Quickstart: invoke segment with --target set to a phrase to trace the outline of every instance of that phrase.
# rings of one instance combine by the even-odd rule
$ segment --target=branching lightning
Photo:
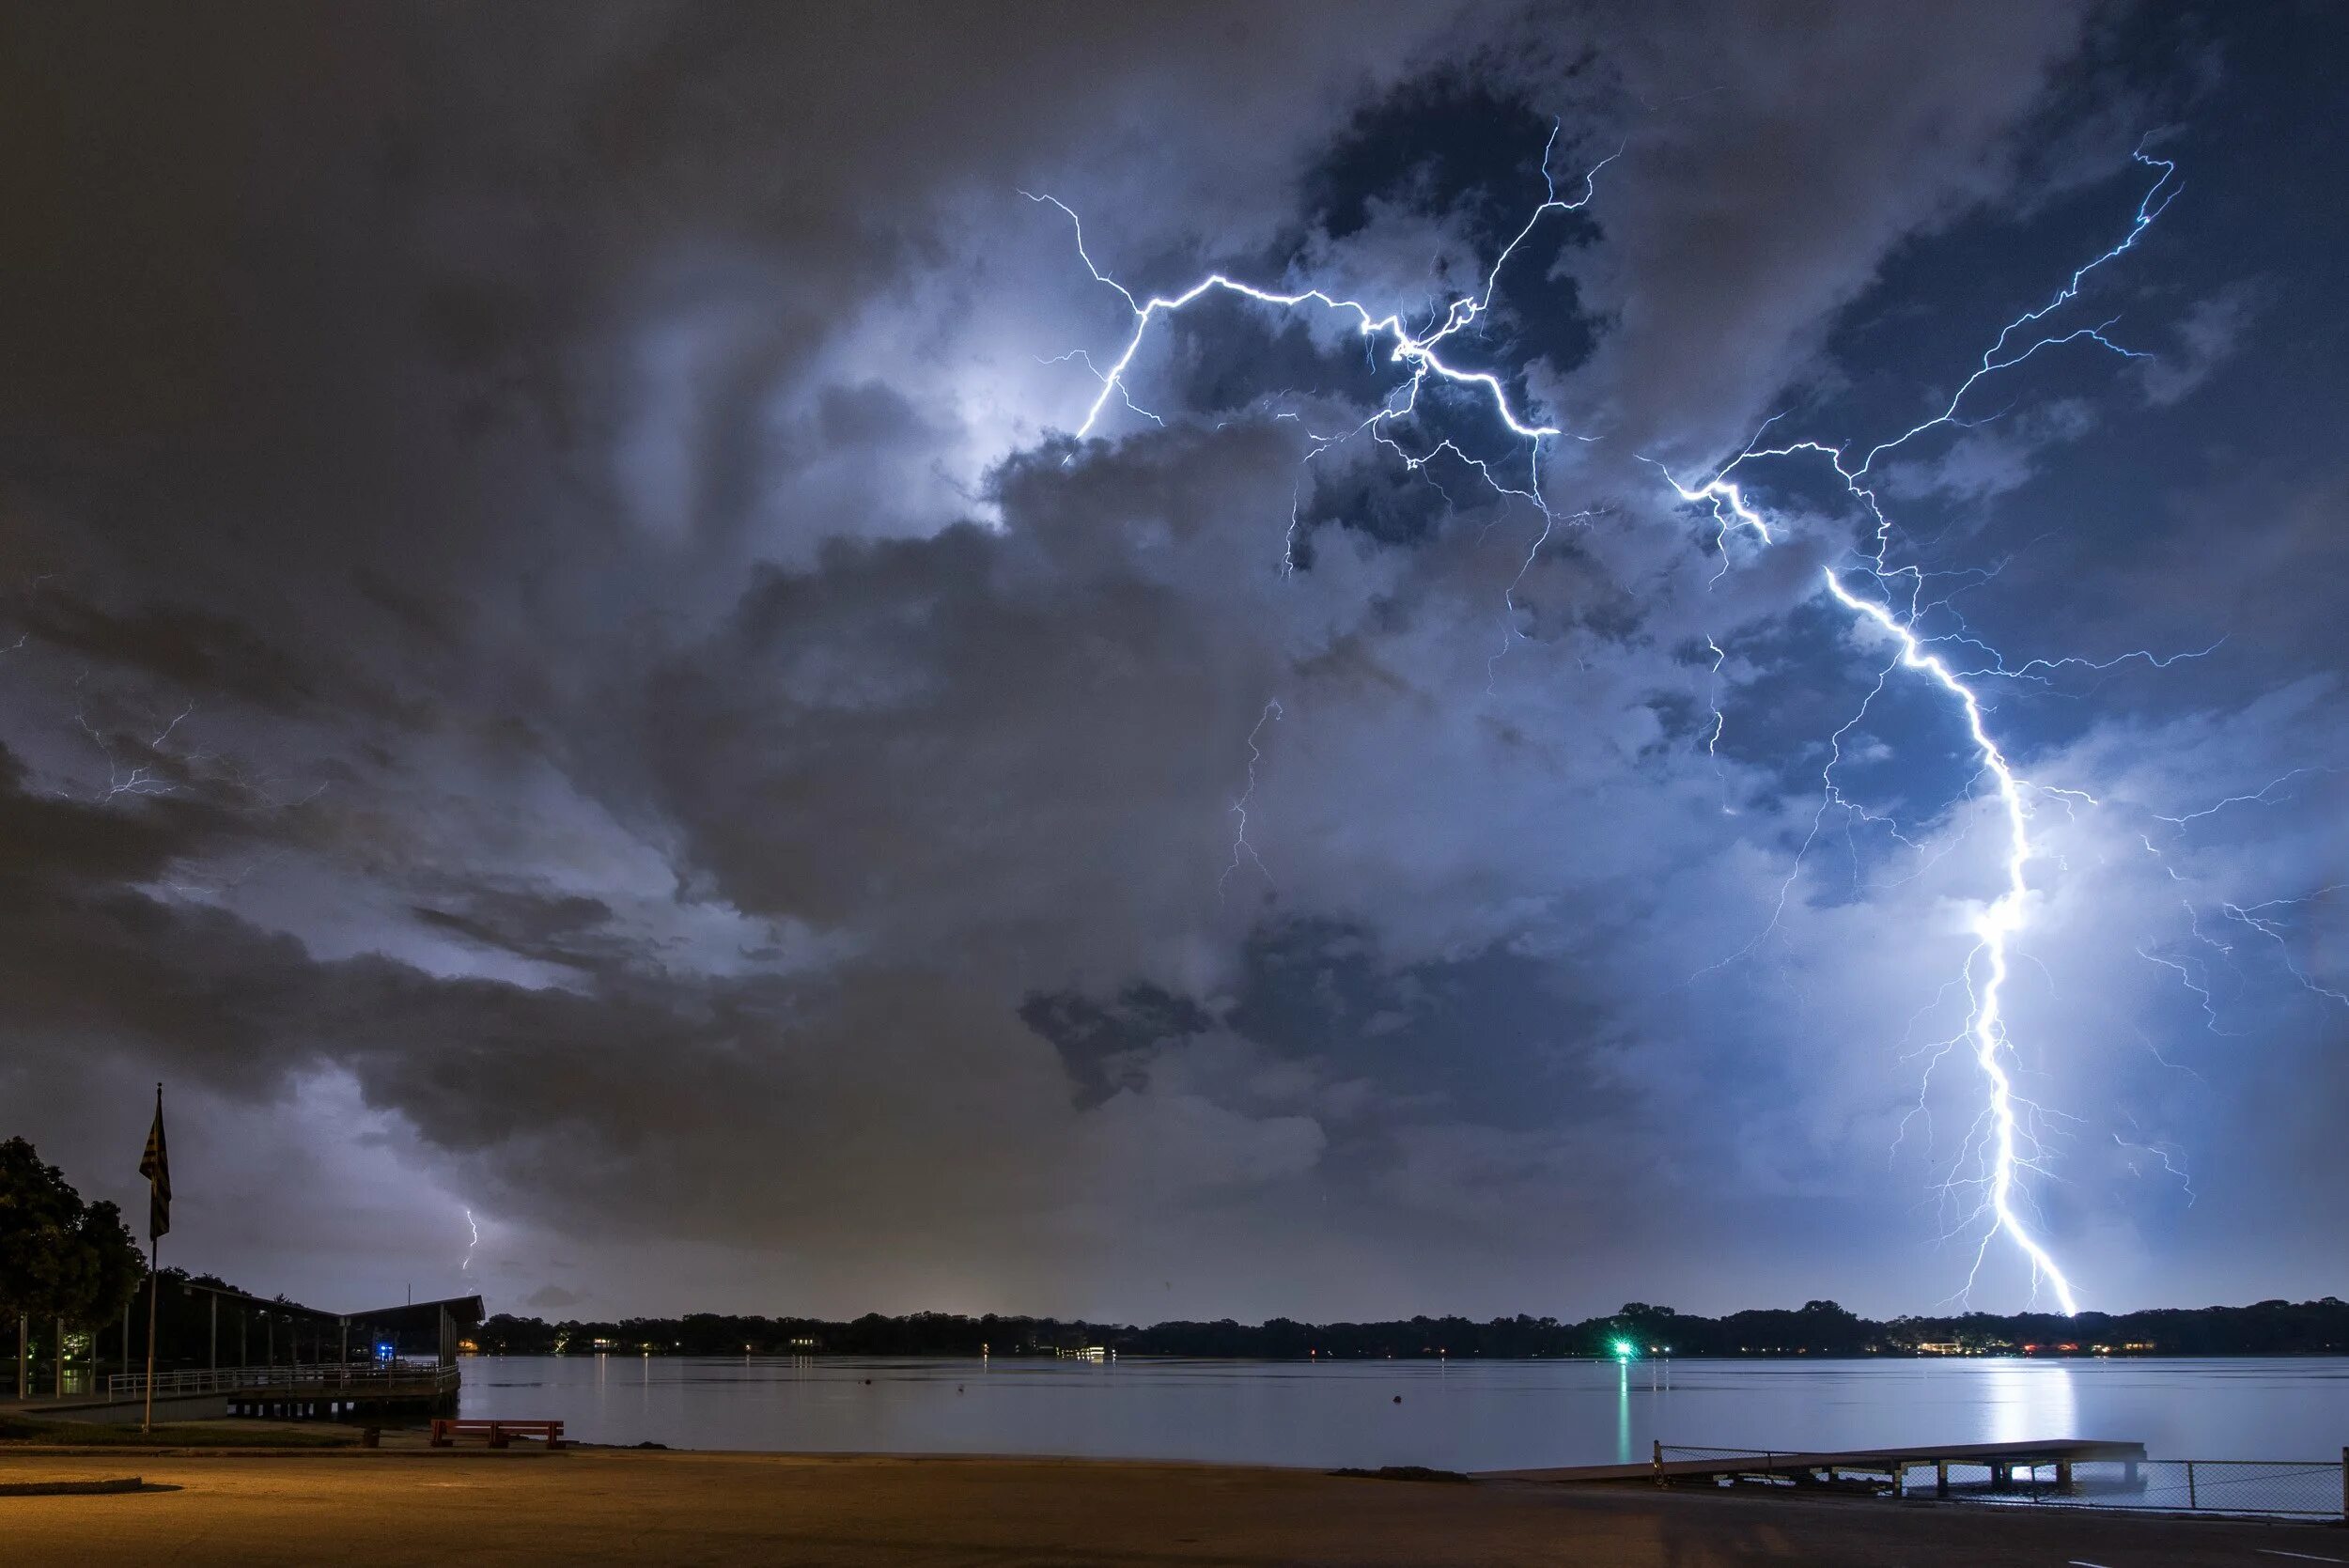
[[[92,723],[84,708],[77,705],[75,722],[108,763],[108,782],[99,800],[103,804],[120,797],[172,794],[182,787],[172,774],[153,760],[126,766],[121,763],[108,736]],[[192,701],[152,735],[138,743],[150,759],[165,756],[164,749],[181,724],[195,711]]]
[[[2078,299],[2092,274],[2132,250],[2177,194],[2176,165],[2139,148],[2132,159],[2155,176],[2120,240],[2076,269],[2044,303],[2005,323],[1937,414],[1867,448],[1812,439],[1752,442],[1702,483],[1686,484],[1654,464],[1680,501],[1710,514],[1716,583],[1733,568],[1728,541],[1742,533],[1767,550],[1783,535],[1754,499],[1743,471],[1769,460],[1824,460],[1867,519],[1871,540],[1850,566],[1822,568],[1820,588],[1860,627],[1885,637],[1894,650],[1856,715],[1834,733],[1819,808],[1762,937],[1775,928],[1829,809],[1839,807],[1920,848],[1892,823],[1843,798],[1834,778],[1843,741],[1896,671],[1918,675],[1961,716],[1983,779],[1990,782],[2004,829],[1998,891],[1971,922],[1975,944],[1952,986],[1963,985],[1971,1002],[1964,1031],[1936,1047],[1933,1060],[1965,1041],[1985,1088],[1976,1136],[1983,1170],[1970,1290],[1993,1244],[2005,1237],[2069,1314],[2078,1309],[2073,1283],[2035,1229],[2024,1175],[2046,1173],[2034,1125],[2046,1112],[2017,1093],[2006,995],[2015,939],[2031,913],[2032,802],[2037,796],[2096,804],[2083,792],[2034,786],[2019,776],[1989,727],[1977,680],[2045,680],[2061,669],[2109,670],[2128,661],[2162,668],[2217,648],[2165,655],[2138,649],[2108,659],[2035,658],[2015,666],[1968,633],[1925,634],[1924,571],[1889,563],[1894,534],[1872,476],[1878,461],[1933,431],[1967,427],[1961,412],[1981,382],[2067,345],[2084,345],[2129,360],[2146,357],[2109,335],[2115,320],[2060,328],[2049,321]],[[1446,451],[1475,470],[1497,497],[1532,503],[1543,524],[1503,600],[1514,634],[1517,591],[1557,522],[1543,493],[1542,452],[1563,428],[1514,405],[1501,377],[1452,364],[1443,346],[1488,312],[1505,263],[1546,215],[1584,208],[1612,156],[1593,167],[1573,201],[1561,198],[1548,169],[1556,131],[1542,157],[1547,196],[1484,273],[1482,291],[1455,298],[1420,332],[1406,326],[1403,316],[1314,287],[1267,288],[1215,271],[1177,292],[1139,297],[1093,261],[1078,213],[1053,196],[1021,193],[1064,213],[1076,228],[1078,255],[1096,282],[1115,290],[1133,316],[1130,333],[1106,368],[1081,350],[1061,357],[1083,365],[1099,383],[1076,434],[1091,436],[1113,399],[1159,425],[1164,419],[1135,401],[1128,379],[1154,322],[1223,292],[1282,310],[1314,310],[1348,318],[1367,343],[1382,345],[1401,379],[1354,428],[1313,437],[1308,462],[1333,444],[1367,433],[1416,472]],[[1394,437],[1431,381],[1473,393],[1528,453],[1524,484],[1507,482],[1447,441],[1414,452]],[[1281,715],[1277,703],[1268,705],[1249,737],[1248,785],[1232,806],[1239,825],[1220,888],[1246,859],[1263,866],[1246,834],[1264,724]],[[1726,722],[1719,695],[1727,650],[1707,635],[1712,713],[1703,744],[1718,771]],[[2227,916],[2281,942],[2270,905],[2226,908]],[[2166,1145],[2124,1142],[2175,1170]],[[2170,966],[2209,1003],[2208,993],[2181,964]],[[1298,516],[1292,506],[1287,564],[1294,566]],[[1936,644],[1962,645],[1969,656],[1954,663]],[[1761,936],[1723,964],[1751,952]]]
[[[2292,956],[2287,932],[2275,911],[2296,907],[2342,892],[2349,884],[2331,884],[2299,897],[2269,900],[2247,907],[2222,902],[2220,908],[2225,917],[2264,936],[2276,944],[2283,967],[2303,988],[2329,1001],[2349,1008],[2349,993],[2322,985],[2301,969]]]
[[[2174,163],[2148,155],[2140,146],[2132,158],[2155,173],[2121,240],[2077,269],[2046,303],[2007,322],[1937,414],[1866,449],[1854,463],[1843,445],[1806,438],[1766,446],[1757,439],[1703,484],[1692,487],[1664,475],[1682,501],[1706,506],[1716,525],[1714,547],[1721,561],[1715,581],[1729,569],[1726,537],[1743,528],[1766,546],[1776,541],[1768,521],[1733,475],[1750,462],[1771,458],[1823,458],[1873,524],[1873,544],[1852,575],[1872,579],[1884,597],[1854,593],[1845,574],[1824,568],[1823,586],[1840,605],[1895,642],[1898,666],[1921,675],[1957,706],[1984,776],[1992,781],[2006,829],[2001,891],[1973,920],[1976,941],[1963,970],[1971,1005],[1965,1033],[1984,1083],[1981,1230],[1967,1283],[1969,1291],[1994,1241],[2003,1235],[2029,1260],[2034,1283],[2049,1285],[2067,1314],[2078,1309],[2070,1280],[2026,1219],[2022,1173],[2045,1172],[2038,1145],[2020,1117],[2030,1106],[2015,1093],[2004,993],[2013,957],[2011,944],[2030,915],[2028,867],[2036,857],[2027,789],[1986,726],[1983,706],[1971,681],[1981,678],[2032,678],[2060,668],[2107,669],[2139,660],[2158,668],[2212,651],[2165,656],[2139,649],[2105,661],[2078,658],[2035,659],[2011,668],[1992,649],[1987,666],[1959,670],[1927,644],[1942,639],[1982,648],[1972,637],[1928,639],[1918,630],[1923,573],[1888,564],[1893,529],[1870,477],[1878,459],[1935,429],[1956,427],[1968,396],[1985,379],[2065,344],[2087,343],[2126,359],[2143,357],[2108,335],[2113,320],[2058,332],[2041,325],[2078,297],[2091,274],[2131,250],[2176,194]],[[1840,729],[1822,780],[1822,809],[1844,802],[1833,781],[1843,732]],[[1820,823],[1816,817],[1770,921],[1774,926]],[[1722,722],[1717,698],[1712,746],[1717,746]],[[1881,672],[1860,711],[1884,689]]]
[[[1245,861],[1254,864],[1268,885],[1272,878],[1255,847],[1247,838],[1249,809],[1257,783],[1257,769],[1264,757],[1260,738],[1267,724],[1283,718],[1283,709],[1277,699],[1268,700],[1247,739],[1249,754],[1245,787],[1230,807],[1237,823],[1230,862],[1219,879],[1218,892],[1221,899],[1230,879]]]
[[[470,1239],[460,1265],[460,1273],[469,1270],[471,1261],[481,1240],[478,1225],[472,1210],[467,1206],[463,1211],[470,1233]]]
[[[1361,428],[1370,430],[1411,412],[1420,390],[1430,377],[1484,394],[1503,427],[1530,442],[1537,464],[1540,440],[1563,433],[1557,427],[1532,423],[1513,407],[1500,377],[1450,365],[1437,350],[1442,343],[1468,329],[1487,311],[1502,268],[1547,214],[1582,210],[1595,195],[1596,177],[1619,153],[1598,163],[1586,175],[1582,195],[1569,202],[1559,197],[1548,165],[1557,134],[1555,127],[1542,163],[1548,196],[1487,269],[1482,293],[1455,297],[1443,312],[1441,325],[1423,337],[1405,325],[1400,310],[1376,315],[1371,306],[1315,288],[1283,290],[1252,285],[1217,271],[1174,295],[1154,295],[1144,302],[1097,267],[1085,247],[1081,217],[1055,196],[1021,192],[1029,200],[1050,205],[1067,216],[1075,228],[1078,252],[1094,279],[1117,292],[1134,315],[1133,327],[1124,348],[1107,371],[1095,371],[1101,385],[1076,434],[1090,437],[1113,394],[1143,416],[1163,424],[1159,416],[1132,403],[1125,380],[1156,318],[1175,314],[1210,294],[1227,292],[1268,305],[1291,309],[1310,305],[1352,318],[1364,339],[1391,339],[1390,362],[1408,370],[1408,380]]]

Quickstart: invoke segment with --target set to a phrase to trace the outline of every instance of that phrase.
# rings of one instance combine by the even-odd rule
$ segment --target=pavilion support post
[[[210,1296],[210,1309],[208,1341],[208,1363],[210,1370],[216,1373],[218,1369],[218,1329],[219,1297],[216,1293]]]
[[[17,1398],[22,1401],[29,1396],[29,1320],[27,1314],[20,1313],[18,1322]]]
[[[65,1322],[60,1316],[54,1323],[55,1341],[54,1350],[54,1373],[53,1398],[63,1398],[66,1392],[65,1363]]]
[[[1950,1495],[1949,1463],[1945,1460],[1937,1460],[1935,1465],[1936,1474],[1936,1494],[1937,1498],[1947,1498]]]

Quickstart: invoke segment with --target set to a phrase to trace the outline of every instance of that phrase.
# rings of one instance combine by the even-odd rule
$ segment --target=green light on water
[[[1635,1347],[1630,1341],[1617,1340],[1612,1343],[1612,1351],[1615,1357],[1622,1359],[1629,1359],[1635,1353]]]

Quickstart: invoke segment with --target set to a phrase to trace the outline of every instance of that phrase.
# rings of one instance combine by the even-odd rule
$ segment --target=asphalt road
[[[578,1450],[564,1453],[395,1452],[258,1456],[0,1456],[0,1483],[140,1474],[151,1489],[117,1496],[0,1497],[0,1560],[11,1568],[117,1563],[142,1565],[549,1563],[1004,1565],[1589,1565],[1593,1568],[1690,1568],[1759,1563],[1887,1568],[2279,1568],[2349,1561],[2349,1530],[1849,1499],[1824,1501],[1492,1482],[1468,1485],[1346,1479],[1285,1470],[1031,1460],[853,1458]]]

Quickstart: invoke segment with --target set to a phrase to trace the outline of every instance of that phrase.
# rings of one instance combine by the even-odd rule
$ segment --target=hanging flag
[[[162,1086],[158,1083],[155,1116],[138,1171],[150,1182],[150,1241],[168,1232],[171,1194],[162,1103]]]

